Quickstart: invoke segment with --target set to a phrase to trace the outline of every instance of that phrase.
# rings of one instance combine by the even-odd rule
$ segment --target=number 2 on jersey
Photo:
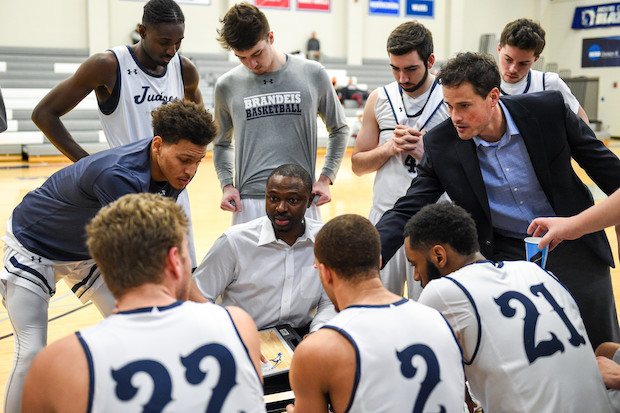
[[[559,351],[563,352],[565,348],[564,345],[554,332],[549,331],[550,339],[535,343],[536,327],[537,322],[540,314],[534,303],[522,293],[515,291],[507,291],[494,300],[500,308],[501,312],[505,317],[510,318],[514,317],[516,313],[516,308],[510,305],[511,300],[515,300],[521,303],[525,311],[523,336],[525,352],[530,364],[540,357],[550,356]],[[534,296],[542,296],[552,307],[555,313],[560,317],[570,334],[569,343],[575,347],[585,344],[585,339],[578,332],[566,315],[563,308],[562,308],[542,283],[529,287]]]
[[[199,369],[200,362],[205,358],[210,356],[216,359],[220,368],[220,376],[216,386],[212,389],[212,394],[206,409],[206,413],[219,413],[230,391],[235,386],[236,366],[233,356],[227,348],[219,344],[208,344],[200,347],[187,356],[180,358],[180,362],[185,368],[185,378],[191,385],[199,385],[205,378],[208,373]],[[149,400],[143,407],[143,412],[161,412],[172,399],[172,382],[170,374],[164,365],[154,360],[137,360],[111,372],[113,378],[116,382],[116,395],[120,400],[128,401],[135,397],[139,390],[131,382],[134,375],[140,372],[148,374],[153,382],[152,394]]]
[[[414,344],[401,351],[397,351],[396,354],[401,364],[400,370],[404,377],[408,378],[413,378],[416,374],[418,370],[413,364],[413,357],[417,355],[424,359],[427,368],[426,375],[421,382],[420,387],[412,413],[419,413],[423,412],[427,401],[433,390],[440,381],[440,370],[438,361],[432,349],[424,344]],[[439,405],[439,413],[446,413],[445,406]]]

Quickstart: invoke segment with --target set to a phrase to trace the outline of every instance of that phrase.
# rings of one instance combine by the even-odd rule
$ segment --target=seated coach
[[[207,299],[214,302],[220,297],[223,306],[239,306],[251,315],[259,330],[282,324],[290,324],[302,336],[310,331],[314,331],[336,314],[334,308],[322,287],[314,263],[314,249],[315,236],[322,226],[322,222],[303,217],[312,202],[312,180],[309,173],[299,165],[286,164],[274,169],[268,178],[266,189],[266,216],[241,224],[230,227],[216,241],[194,274],[198,288]]]

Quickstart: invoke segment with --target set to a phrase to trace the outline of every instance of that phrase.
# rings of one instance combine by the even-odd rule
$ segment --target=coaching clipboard
[[[286,324],[259,331],[260,345],[262,355],[267,359],[267,363],[261,363],[261,368],[263,377],[267,377],[287,372],[289,371],[294,349],[301,339],[295,330],[289,324]]]

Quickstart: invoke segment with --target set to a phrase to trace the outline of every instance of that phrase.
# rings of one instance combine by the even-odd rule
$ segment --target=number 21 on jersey
[[[565,347],[558,335],[565,336],[564,332],[556,331],[549,331],[539,336],[550,338],[536,342],[536,331],[538,319],[540,314],[534,302],[524,294],[516,291],[507,291],[494,300],[499,307],[502,315],[508,318],[513,318],[516,314],[516,307],[510,304],[521,305],[525,311],[523,336],[525,353],[531,365],[537,358],[550,356],[557,352],[564,352]],[[578,347],[585,344],[585,339],[578,332],[567,316],[563,309],[557,302],[545,286],[541,283],[530,287],[534,300],[541,301],[543,300],[550,304],[553,310],[562,321],[569,333],[568,343],[574,347]]]

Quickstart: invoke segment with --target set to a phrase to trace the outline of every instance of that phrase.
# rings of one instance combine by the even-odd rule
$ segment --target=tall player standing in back
[[[178,54],[185,28],[184,15],[174,0],[150,0],[144,7],[142,22],[139,27],[140,42],[132,46],[118,46],[104,52],[95,54],[83,62],[74,75],[63,81],[48,93],[35,108],[32,115],[32,120],[55,146],[73,162],[89,155],[75,140],[59,118],[70,111],[94,90],[97,98],[98,112],[106,138],[112,148],[146,138],[152,138],[151,112],[159,106],[175,99],[186,99],[202,105],[202,97],[198,88],[199,76],[197,69],[188,59]],[[196,264],[188,194],[184,190],[178,199],[190,221],[189,239],[193,268]]]

